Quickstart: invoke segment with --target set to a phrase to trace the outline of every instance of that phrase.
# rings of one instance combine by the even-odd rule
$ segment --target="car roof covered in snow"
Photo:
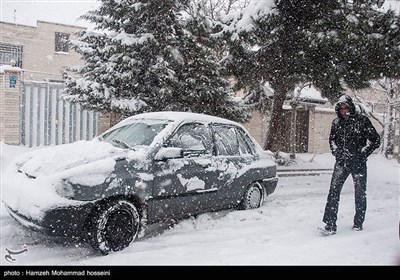
[[[167,120],[180,122],[183,121],[194,121],[213,122],[238,125],[238,123],[230,120],[214,116],[196,113],[185,112],[167,111],[160,112],[156,112],[144,113],[132,116],[125,120],[128,121],[139,119],[148,119]]]

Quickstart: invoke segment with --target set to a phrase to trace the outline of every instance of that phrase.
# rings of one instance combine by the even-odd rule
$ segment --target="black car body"
[[[199,114],[175,112],[143,113],[126,119],[91,141],[82,141],[36,150],[18,158],[4,176],[3,189],[3,200],[8,211],[17,221],[26,226],[51,235],[72,236],[85,236],[94,248],[105,254],[125,248],[143,232],[147,225],[166,219],[231,208],[250,209],[259,207],[266,196],[274,192],[277,184],[276,166],[270,152],[263,151],[242,125],[225,119]]]

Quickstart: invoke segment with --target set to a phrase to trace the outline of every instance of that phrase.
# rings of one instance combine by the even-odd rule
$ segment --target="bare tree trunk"
[[[276,151],[280,149],[277,143],[277,138],[278,132],[282,125],[282,119],[281,117],[283,113],[283,104],[286,98],[287,88],[285,83],[281,82],[275,90],[275,94],[272,111],[268,130],[266,134],[266,140],[263,148],[266,150]]]

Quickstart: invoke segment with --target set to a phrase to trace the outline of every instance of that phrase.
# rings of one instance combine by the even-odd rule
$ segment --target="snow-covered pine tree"
[[[180,95],[185,99],[181,101],[186,105],[185,111],[190,110],[196,112],[202,112],[213,115],[220,116],[243,122],[251,118],[248,110],[235,99],[233,90],[225,74],[226,72],[223,68],[218,58],[218,54],[224,47],[222,42],[212,36],[214,28],[214,24],[202,11],[200,6],[194,4],[190,6],[182,16],[182,20],[184,27],[183,43],[180,53],[185,59],[185,63],[181,63],[181,68],[177,71],[178,91],[181,90]],[[196,100],[195,104],[192,100]]]
[[[186,0],[101,0],[100,7],[85,14],[83,18],[95,24],[94,30],[81,32],[79,41],[73,42],[73,46],[85,61],[84,67],[71,69],[81,77],[69,77],[66,81],[66,98],[73,102],[78,102],[85,108],[99,111],[112,112],[126,116],[144,112],[174,110],[211,114],[239,121],[245,121],[249,116],[235,99],[226,77],[222,77],[221,66],[213,51],[216,45],[211,35],[212,23]]]

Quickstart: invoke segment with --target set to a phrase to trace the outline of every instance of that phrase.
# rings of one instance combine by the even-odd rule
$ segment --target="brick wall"
[[[20,142],[20,129],[19,125],[20,105],[20,97],[19,90],[20,92],[21,70],[0,70],[0,140],[3,140],[5,143],[18,145]],[[17,76],[15,87],[10,87],[10,78],[12,79]]]
[[[98,135],[99,135],[107,130],[111,127],[111,118],[109,113],[99,113],[98,116],[97,134]]]
[[[66,66],[76,66],[84,64],[79,54],[72,50],[67,53],[63,53],[55,52],[55,32],[70,33],[70,40],[76,39],[75,31],[81,31],[87,29],[82,27],[53,23],[41,21],[37,21],[37,27],[0,22],[1,35],[0,42],[23,46],[23,55],[22,68],[25,70],[24,79],[42,81],[45,79],[54,80],[61,80],[62,69]],[[35,73],[38,72],[47,72],[45,73]]]

